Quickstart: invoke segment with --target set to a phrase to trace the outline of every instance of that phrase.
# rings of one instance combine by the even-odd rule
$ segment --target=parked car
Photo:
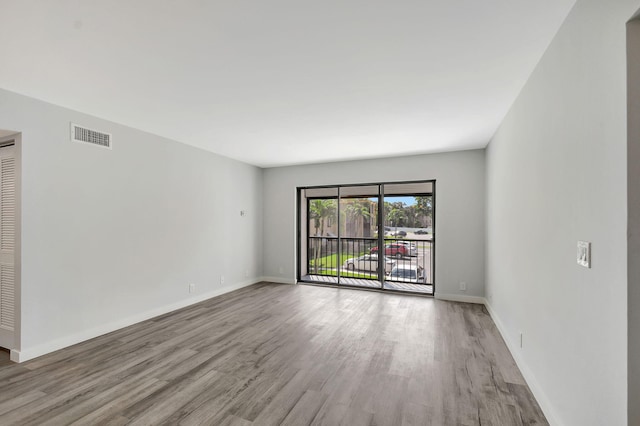
[[[385,250],[384,254],[388,256],[397,256],[395,257],[410,256],[412,251],[403,244],[396,243],[385,244],[384,250]],[[378,247],[373,247],[370,251],[371,254],[377,254],[378,251]]]
[[[419,229],[415,231],[414,234],[419,235],[426,235],[430,233],[427,230],[423,229]]]
[[[378,268],[378,258],[377,254],[370,254],[368,255],[364,255],[357,258],[351,258],[346,260],[343,265],[344,269],[352,270],[367,271],[376,272]],[[385,266],[385,274],[390,272],[396,264],[396,261],[385,256],[384,258]]]
[[[392,281],[396,281],[414,283],[425,283],[425,278],[423,272],[423,268],[419,266],[407,265],[396,265],[391,271],[391,272],[387,278],[387,280]]]
[[[415,242],[405,241],[396,241],[395,244],[401,244],[405,246],[409,251],[409,255],[412,256],[416,256],[417,254],[417,248]]]
[[[401,230],[392,234],[392,235],[397,237],[401,237],[403,238],[407,236],[407,235],[406,231]]]

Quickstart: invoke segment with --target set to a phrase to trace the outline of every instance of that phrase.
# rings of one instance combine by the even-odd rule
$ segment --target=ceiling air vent
[[[93,130],[71,123],[71,137],[72,141],[91,144],[97,146],[110,149],[112,148],[112,138],[111,134],[106,133]]]

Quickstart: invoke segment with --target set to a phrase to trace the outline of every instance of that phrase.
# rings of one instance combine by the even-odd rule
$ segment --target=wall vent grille
[[[71,137],[72,141],[83,143],[88,143],[97,146],[105,148],[112,149],[112,135],[107,133],[101,132],[71,123]]]
[[[13,265],[0,265],[0,328],[12,331],[14,330],[15,320],[15,271]]]

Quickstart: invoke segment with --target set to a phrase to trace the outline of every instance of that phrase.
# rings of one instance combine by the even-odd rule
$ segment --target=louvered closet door
[[[14,348],[15,307],[15,234],[16,212],[16,173],[15,150],[14,146],[0,148],[0,346],[7,348]]]

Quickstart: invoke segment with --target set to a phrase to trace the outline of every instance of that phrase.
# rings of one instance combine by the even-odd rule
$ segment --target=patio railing
[[[431,285],[433,284],[433,244],[431,240],[427,239],[384,238],[384,244],[382,248],[378,248],[378,240],[374,238],[354,238],[320,237],[308,237],[308,245],[307,250],[308,274],[374,280],[380,280],[379,270],[383,268],[382,277],[383,281]],[[384,259],[384,267],[378,265],[380,259]]]

